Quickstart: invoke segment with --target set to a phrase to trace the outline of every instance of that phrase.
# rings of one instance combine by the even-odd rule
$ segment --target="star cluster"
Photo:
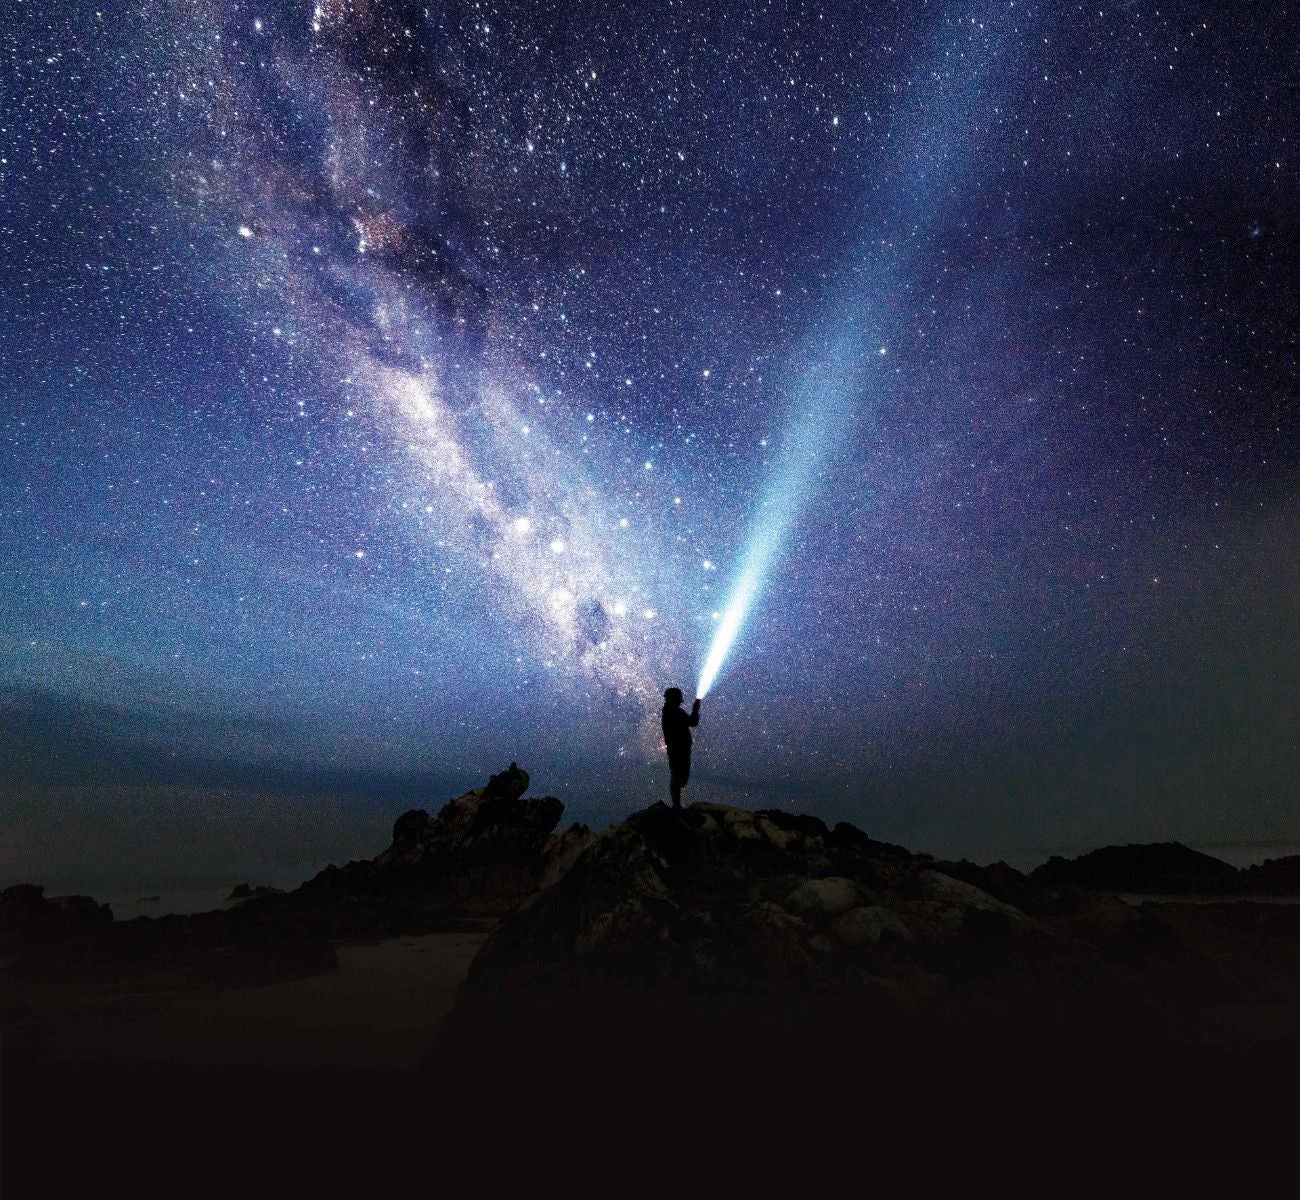
[[[495,769],[515,757],[585,814],[606,815],[661,791],[656,705],[664,686],[693,684],[754,530],[780,528],[758,597],[705,709],[696,797],[791,805],[957,850],[1119,836],[1284,837],[1296,757],[1297,90],[1287,5],[945,3],[581,4],[143,1],[100,9],[18,3],[6,38],[0,174],[5,380],[0,684],[18,707],[36,693],[184,717],[191,739],[215,754],[392,771]],[[274,737],[230,745],[230,714],[273,723]],[[799,498],[784,517],[765,508],[785,480]]]

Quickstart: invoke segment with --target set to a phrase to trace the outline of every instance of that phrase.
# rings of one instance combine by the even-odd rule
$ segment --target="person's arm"
[[[689,721],[690,727],[697,727],[700,719],[700,699],[696,698],[693,704]]]

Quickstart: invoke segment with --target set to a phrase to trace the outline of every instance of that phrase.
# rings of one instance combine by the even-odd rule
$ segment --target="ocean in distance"
[[[157,884],[123,885],[91,885],[62,882],[45,886],[45,895],[50,898],[71,895],[88,895],[99,903],[109,903],[116,921],[125,921],[144,916],[188,915],[233,907],[234,902],[227,899],[235,884],[198,886]],[[290,880],[278,879],[268,880],[259,878],[246,880],[251,886],[271,885],[289,891],[300,885],[312,873]]]

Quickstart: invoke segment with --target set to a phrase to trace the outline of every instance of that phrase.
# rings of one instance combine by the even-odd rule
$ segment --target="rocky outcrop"
[[[623,1111],[653,1122],[687,1110],[776,1112],[787,1122],[802,1111],[839,1112],[850,1096],[870,1099],[877,1111],[980,1110],[997,1095],[1103,1096],[1205,1071],[1207,1054],[1253,1036],[1219,1028],[1241,1005],[1300,1001],[1300,910],[1258,905],[1132,905],[1116,897],[1024,875],[1005,864],[942,863],[872,839],[856,828],[774,810],[751,812],[706,803],[673,812],[660,803],[597,835],[576,826],[551,842],[539,888],[503,919],[480,951],[426,1062],[451,1121],[522,1094],[587,1111],[616,1095]],[[1214,1061],[1235,1072],[1234,1047]]]
[[[5,889],[0,895],[0,948],[10,949],[50,945],[71,938],[86,935],[112,925],[113,915],[109,905],[98,903],[88,896],[78,895],[47,898],[41,885],[19,884]]]
[[[1279,895],[1300,895],[1300,856],[1287,856],[1276,859],[1271,859],[1245,869],[1240,873],[1244,890],[1257,893]]]
[[[937,861],[933,863],[933,869],[975,886],[1004,902],[1020,909],[1029,915],[1046,915],[1073,907],[1073,897],[1063,896],[1061,888],[1041,885],[1033,882],[1024,874],[1003,861],[983,866],[964,859],[957,862]]]
[[[1175,842],[1103,847],[1072,860],[1056,856],[1030,873],[1029,879],[1041,887],[1072,887],[1092,890],[1150,894],[1230,894],[1242,889],[1241,873],[1229,864]]]
[[[260,897],[284,894],[283,890],[269,885],[261,885],[253,886],[247,883],[243,883],[235,886],[226,898],[226,902],[239,902]]]
[[[529,776],[513,764],[485,784],[447,803],[434,817],[419,809],[404,813],[395,822],[392,844],[374,859],[329,867],[293,892],[242,883],[231,891],[226,908],[187,916],[145,917],[114,923],[110,909],[81,896],[45,900],[40,887],[24,885],[7,890],[0,899],[0,951],[19,955],[19,970],[32,979],[129,978],[135,973],[165,969],[193,979],[234,987],[282,981],[333,970],[337,962],[331,942],[351,938],[369,939],[482,927],[482,918],[499,915],[566,868],[595,835],[577,825],[556,838],[552,834],[564,807],[556,798],[525,799]]]
[[[877,843],[844,824],[831,831],[816,818],[775,811],[752,812],[710,804],[696,804],[679,813],[657,804],[597,837],[588,831],[569,831],[553,850],[547,884],[505,921],[472,968],[469,991],[484,993],[553,984],[631,984],[669,996],[838,988],[918,970],[951,974],[960,964],[945,958],[976,929],[989,954],[1014,959],[1019,943],[1043,941],[1047,933],[1026,913],[902,850]]]
[[[1154,1021],[1124,960],[1128,940],[1150,943],[1147,915],[1117,902],[1107,916],[1117,951],[1094,945],[1048,916],[1061,901],[1010,868],[990,869],[989,889],[842,823],[831,829],[815,817],[697,803],[680,812],[658,804],[597,835],[575,828],[554,841],[545,884],[504,919],[479,953],[429,1059],[452,1089],[473,1089],[486,1079],[581,1079],[581,1090],[628,1086],[608,1073],[637,1069],[645,1089],[667,1088],[674,1077],[698,1076],[700,1063],[742,1087],[788,1086],[815,1066],[820,1087],[829,1071],[913,1071],[917,1063],[975,1051],[1009,1037],[1031,1040],[1046,1019],[1096,1029],[1118,1010],[1129,1028]],[[1065,904],[1077,921],[1091,900]]]
[[[512,762],[507,770],[490,778],[488,784],[447,803],[433,818],[423,809],[409,810],[395,821],[392,844],[376,858],[327,868],[299,889],[304,893],[340,892],[366,896],[419,895],[424,903],[465,914],[494,914],[503,912],[535,889],[543,874],[545,851],[564,808],[556,797],[524,799],[530,776]]]
[[[584,825],[575,823],[562,833],[551,838],[543,851],[539,865],[538,886],[539,890],[547,890],[559,882],[569,871],[580,856],[588,849],[599,841],[598,837]]]

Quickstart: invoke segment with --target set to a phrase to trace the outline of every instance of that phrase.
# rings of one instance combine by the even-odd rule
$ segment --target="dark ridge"
[[[1241,873],[1242,881],[1250,892],[1266,894],[1289,895],[1300,894],[1300,854],[1270,860],[1245,868]]]
[[[1053,887],[1068,886],[1100,891],[1167,894],[1233,894],[1243,888],[1242,874],[1229,864],[1175,842],[1103,847],[1070,861],[1056,855],[1027,876],[1038,886]]]
[[[234,986],[281,981],[331,970],[337,965],[330,939],[387,937],[447,930],[463,926],[467,919],[499,916],[534,890],[548,865],[567,852],[572,836],[551,837],[564,807],[555,797],[524,799],[530,777],[513,763],[483,786],[446,803],[433,818],[423,809],[410,810],[396,820],[392,844],[376,858],[329,866],[291,893],[241,883],[229,895],[235,907],[187,916],[139,917],[113,923],[111,908],[86,897],[44,898],[42,887],[20,883],[0,895],[0,952],[19,956],[10,968],[36,979],[66,980],[123,976],[144,968],[175,967],[194,977]]]

